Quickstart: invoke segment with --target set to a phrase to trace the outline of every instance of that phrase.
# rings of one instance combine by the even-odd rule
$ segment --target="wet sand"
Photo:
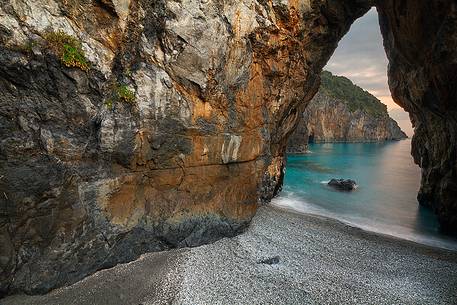
[[[406,241],[372,233],[348,226],[338,221],[311,215],[300,214],[268,205],[260,209],[246,232],[236,237],[223,239],[215,243],[194,248],[147,254],[136,261],[99,272],[71,286],[55,290],[44,296],[12,296],[0,301],[1,305],[18,304],[60,304],[65,305],[110,304],[274,304],[457,304],[457,253],[421,245]]]

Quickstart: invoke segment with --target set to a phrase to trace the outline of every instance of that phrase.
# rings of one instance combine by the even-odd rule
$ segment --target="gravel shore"
[[[99,272],[71,286],[55,290],[44,296],[12,296],[0,301],[0,305],[27,304],[65,305],[104,304],[254,304],[442,304],[457,305],[457,253],[425,246],[360,230],[334,220],[291,212],[272,206],[260,208],[246,232],[234,238],[224,239],[212,244],[194,248],[147,254],[136,261]]]

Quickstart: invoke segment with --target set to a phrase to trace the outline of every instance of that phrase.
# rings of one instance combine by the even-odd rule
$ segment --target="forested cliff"
[[[321,85],[318,92],[308,105],[299,121],[297,128],[289,139],[288,146],[288,152],[306,152],[306,143],[311,142],[369,142],[391,140],[398,140],[407,138],[406,134],[401,130],[396,121],[389,117],[386,106],[375,97],[366,91],[352,83],[349,79],[341,76],[335,76],[325,70],[321,75]]]

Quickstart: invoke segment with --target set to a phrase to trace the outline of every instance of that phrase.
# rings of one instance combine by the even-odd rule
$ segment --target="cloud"
[[[408,113],[399,108],[395,109],[393,109],[389,111],[390,116],[394,119],[397,120],[408,120],[410,119]]]
[[[333,74],[346,76],[359,86],[368,91],[379,99],[388,107],[390,115],[397,121],[402,129],[410,136],[414,133],[413,132],[408,114],[396,104],[393,101],[388,87],[387,72],[388,61],[382,43],[382,36],[380,32],[377,12],[374,7],[367,14],[360,18],[352,25],[350,30],[339,43],[338,47],[327,65],[324,69],[332,72]]]
[[[327,65],[324,69],[328,70],[337,75],[343,75],[349,78],[355,83],[364,89],[386,102],[389,108],[399,107],[384,97],[391,95],[387,83],[387,67],[388,63],[382,43],[382,37],[380,32],[377,11],[373,8],[364,16],[355,22],[346,36],[340,42],[338,47]]]

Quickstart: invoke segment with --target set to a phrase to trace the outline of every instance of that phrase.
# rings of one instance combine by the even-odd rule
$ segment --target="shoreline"
[[[312,217],[321,218],[325,220],[332,221],[356,230],[360,230],[365,233],[387,238],[388,239],[392,239],[400,243],[404,242],[406,243],[410,243],[415,246],[420,247],[424,247],[433,249],[439,251],[441,250],[453,253],[457,253],[457,249],[448,248],[448,247],[430,244],[405,237],[398,236],[391,234],[385,233],[380,231],[370,230],[370,229],[345,220],[336,218],[326,215],[311,212],[307,212],[301,211],[292,207],[284,206],[272,203],[271,204],[272,207],[280,209],[290,213]]]
[[[224,238],[214,243],[193,248],[185,248],[142,255],[138,260],[100,271],[70,286],[61,288],[41,296],[14,295],[0,300],[1,305],[30,304],[63,304],[68,305],[101,304],[229,304],[389,304],[457,304],[455,288],[457,281],[457,252],[432,247],[364,230],[324,216],[301,213],[270,205],[261,207],[245,232],[233,238]]]
[[[366,141],[361,140],[359,141],[320,141],[306,144],[307,146],[317,144],[370,144],[382,144],[387,143],[398,142],[412,139],[412,137],[405,137],[407,138],[397,139],[380,140]],[[305,155],[308,154],[312,153],[312,151],[308,149],[305,151],[297,151],[299,150],[292,151],[286,150],[286,155],[297,156]]]
[[[350,143],[348,147],[339,147],[338,143],[332,143],[327,147],[323,144],[316,144],[309,148],[314,154],[288,154],[288,160],[283,191],[279,196],[278,203],[282,205],[291,205],[300,212],[321,215],[342,221],[346,224],[374,232],[412,241],[417,243],[450,250],[457,251],[457,237],[441,229],[440,218],[434,211],[432,207],[425,207],[419,204],[416,196],[421,184],[421,172],[419,167],[415,165],[410,153],[410,141],[406,139],[401,141],[382,144],[382,148],[366,143],[359,145]],[[359,188],[353,192],[335,192],[333,188],[328,188],[324,182],[333,178],[349,178],[358,182]]]

